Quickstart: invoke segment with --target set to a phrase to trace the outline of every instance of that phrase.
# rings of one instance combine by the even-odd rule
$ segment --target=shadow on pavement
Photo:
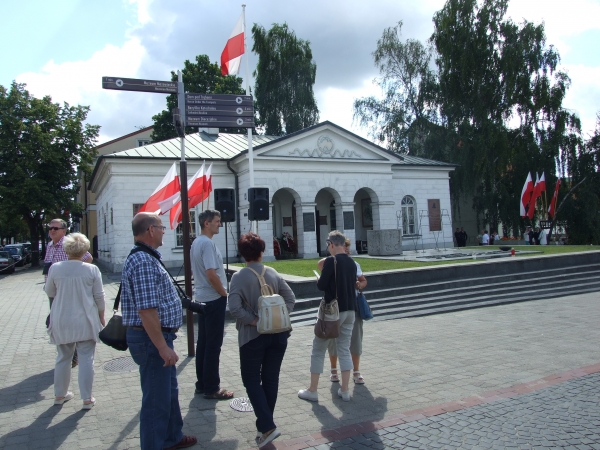
[[[190,400],[188,412],[184,418],[184,434],[190,433],[198,438],[198,442],[202,448],[224,450],[233,450],[238,448],[238,439],[215,439],[217,432],[217,414],[216,412],[218,401],[204,399],[202,395],[196,395]],[[221,422],[220,426],[226,425]]]
[[[36,448],[30,443],[24,443],[19,440],[24,436],[35,437],[36,441],[45,443],[52,442],[52,447],[57,448],[76,430],[79,420],[85,416],[86,410],[80,410],[68,416],[60,422],[50,426],[50,424],[56,415],[60,413],[62,407],[53,405],[32,422],[29,426],[17,429],[7,434],[0,437],[0,447],[4,448],[12,445],[16,448]]]
[[[30,405],[32,403],[45,400],[45,398],[40,394],[54,383],[54,368],[45,372],[31,376],[12,386],[0,389],[0,413],[8,412],[16,410],[22,407]]]

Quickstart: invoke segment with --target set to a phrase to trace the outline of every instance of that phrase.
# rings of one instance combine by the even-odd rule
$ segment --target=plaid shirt
[[[68,260],[68,256],[64,250],[63,245],[64,235],[56,244],[52,241],[47,245],[46,250],[46,254],[44,260],[45,263],[54,263]],[[81,259],[84,263],[92,259],[92,255],[87,251]],[[48,275],[45,275],[45,279],[47,280]]]
[[[161,327],[178,328],[182,323],[182,309],[181,300],[171,280],[170,276],[161,264],[158,259],[145,252],[141,251],[127,257],[122,272],[121,299],[121,306],[124,326],[142,326],[142,321],[137,311],[154,308],[158,311]],[[160,253],[146,244],[146,247],[156,254],[161,259]]]

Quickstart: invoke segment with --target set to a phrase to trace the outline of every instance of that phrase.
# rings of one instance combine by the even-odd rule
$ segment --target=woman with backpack
[[[260,449],[281,435],[274,422],[273,415],[277,398],[280,368],[285,353],[290,332],[286,331],[272,334],[260,334],[257,327],[258,322],[259,298],[262,294],[258,274],[262,275],[275,294],[279,294],[284,300],[289,313],[293,310],[296,298],[285,280],[273,269],[262,264],[262,258],[265,248],[265,242],[255,233],[250,232],[241,236],[238,242],[238,250],[246,262],[246,267],[234,274],[231,280],[228,299],[230,313],[236,320],[240,353],[241,377],[256,416],[257,435],[255,441]]]

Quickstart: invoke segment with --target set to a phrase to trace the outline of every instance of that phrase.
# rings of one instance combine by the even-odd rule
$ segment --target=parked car
[[[0,250],[0,273],[13,273],[15,270],[15,266],[16,262],[8,251]]]
[[[18,244],[11,244],[4,247],[3,251],[7,251],[12,257],[15,261],[16,265],[21,267],[25,265],[27,259],[22,246]]]

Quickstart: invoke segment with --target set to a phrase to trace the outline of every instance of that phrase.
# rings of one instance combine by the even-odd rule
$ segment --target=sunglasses
[[[66,229],[63,227],[49,227],[48,230],[53,231],[61,230],[62,229]]]
[[[332,241],[328,240],[326,240],[326,246],[332,245]]]

